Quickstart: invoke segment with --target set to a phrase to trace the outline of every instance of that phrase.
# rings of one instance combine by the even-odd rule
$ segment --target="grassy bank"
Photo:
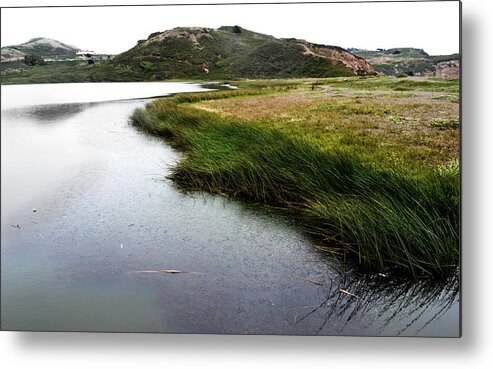
[[[322,140],[310,124],[326,116],[337,118],[337,114],[326,110],[316,112],[318,119],[308,114],[304,120],[286,121],[283,116],[270,111],[269,107],[272,99],[303,97],[295,110],[301,114],[309,112],[313,102],[304,100],[306,94],[316,95],[327,90],[318,86],[316,91],[306,80],[286,85],[286,81],[276,84],[246,82],[243,87],[248,88],[244,95],[237,91],[178,96],[154,101],[132,115],[133,124],[151,133],[166,139],[176,148],[184,152],[185,156],[172,170],[171,177],[178,183],[188,189],[204,190],[289,209],[298,217],[305,227],[319,239],[327,251],[352,259],[364,269],[379,272],[393,271],[412,276],[422,275],[445,276],[455,272],[459,257],[459,180],[456,162],[444,156],[441,165],[425,158],[419,164],[388,160],[374,160],[388,152],[388,145],[367,155],[361,155],[361,143],[338,145],[332,136],[340,135],[337,129],[330,129]],[[274,115],[270,118],[236,109],[240,114],[230,114],[229,107],[244,104],[250,100],[255,101],[256,111]],[[346,118],[350,120],[366,114],[380,114],[378,110],[364,113],[351,111],[352,102],[344,104],[346,96],[339,101],[344,107]],[[426,126],[430,132],[437,130],[445,136],[450,127],[440,129]],[[354,135],[359,131],[358,126],[351,126]],[[390,146],[398,153],[400,146]],[[330,86],[330,81],[324,81],[324,86]],[[315,96],[315,106],[319,102]]]
[[[88,65],[86,61],[68,61],[66,62],[51,62],[44,65],[39,65],[29,66],[22,62],[17,62],[1,63],[0,67],[1,79],[1,84],[5,85],[10,84],[31,84],[54,83],[104,82],[119,82],[142,81],[141,76],[127,69],[121,67],[117,68],[108,61],[98,61],[94,64]]]

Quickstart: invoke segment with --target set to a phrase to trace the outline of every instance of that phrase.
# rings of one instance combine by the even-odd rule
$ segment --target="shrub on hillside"
[[[45,65],[46,63],[42,57],[41,56],[33,55],[26,55],[24,58],[24,63],[31,66],[38,65]]]

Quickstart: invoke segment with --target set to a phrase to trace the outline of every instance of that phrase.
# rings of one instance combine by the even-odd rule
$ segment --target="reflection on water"
[[[180,156],[161,141],[138,132],[127,123],[133,109],[145,105],[146,100],[52,104],[57,95],[77,96],[78,85],[59,87],[48,105],[26,106],[24,97],[43,91],[38,86],[25,85],[10,96],[11,108],[2,110],[2,251],[1,307],[3,329],[28,330],[226,333],[265,334],[378,335],[412,335],[455,336],[459,335],[458,283],[454,280],[444,284],[398,282],[382,276],[364,276],[345,270],[335,261],[310,246],[311,239],[289,219],[218,196],[182,193],[163,177]],[[198,86],[183,83],[177,90],[198,91]],[[102,98],[106,90],[92,83],[93,93]],[[175,269],[193,273],[173,274],[158,272],[164,269]]]
[[[21,119],[27,117],[30,119],[34,120],[41,124],[46,124],[50,123],[61,122],[72,117],[80,113],[87,108],[91,106],[89,103],[79,104],[81,103],[71,103],[73,104],[45,105],[38,105],[30,107],[12,109],[7,111],[4,116],[11,119]]]
[[[322,332],[326,325],[333,320],[342,321],[341,332],[353,320],[361,316],[370,317],[366,327],[374,326],[376,335],[398,336],[402,335],[419,336],[433,323],[442,319],[450,309],[456,308],[459,300],[459,284],[456,277],[443,281],[394,281],[381,274],[373,275],[360,275],[355,273],[345,275],[338,282],[338,286],[344,287],[335,287],[331,280],[326,298],[322,300],[320,304],[301,317],[298,322],[302,321],[316,312],[321,311],[325,314],[325,319],[321,324],[318,332]],[[450,334],[435,331],[434,335],[438,336],[457,335],[456,327],[457,323],[453,319],[449,321]],[[446,316],[442,325],[448,320]]]
[[[49,84],[17,85],[2,86],[1,92],[2,110],[37,105],[62,104],[114,101],[165,96],[171,93],[184,92],[196,92],[201,89],[197,83],[157,82],[128,82],[126,83],[71,83]]]

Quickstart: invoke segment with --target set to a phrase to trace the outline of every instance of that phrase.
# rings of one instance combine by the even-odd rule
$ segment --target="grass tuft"
[[[451,128],[455,129],[459,127],[459,119],[457,118],[449,119],[435,118],[430,121],[430,126],[435,127],[443,129]]]

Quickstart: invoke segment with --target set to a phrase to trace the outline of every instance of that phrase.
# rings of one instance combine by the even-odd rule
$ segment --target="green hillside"
[[[291,39],[277,39],[271,36],[254,32],[235,26],[224,26],[217,29],[196,27],[176,28],[168,31],[152,33],[146,40],[142,40],[133,48],[115,58],[114,64],[127,68],[141,75],[143,80],[157,80],[173,78],[254,78],[323,77],[376,74],[373,68],[362,59],[340,48],[329,46],[311,44],[303,40]]]

